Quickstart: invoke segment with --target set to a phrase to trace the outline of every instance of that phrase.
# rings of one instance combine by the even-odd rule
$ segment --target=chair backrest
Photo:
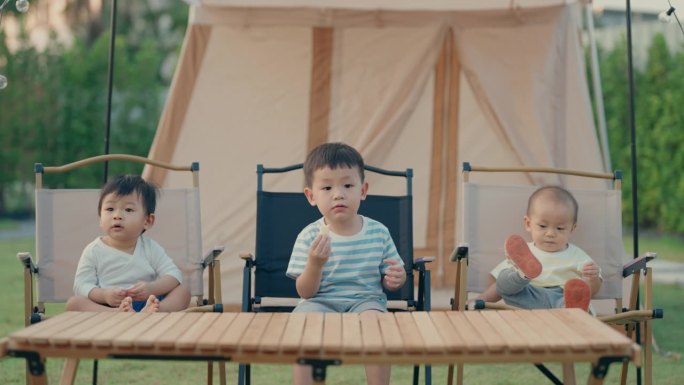
[[[255,297],[279,297],[298,298],[294,280],[285,275],[296,237],[303,228],[321,217],[317,208],[310,205],[302,192],[271,192],[262,190],[262,174],[287,172],[302,169],[302,164],[283,168],[265,168],[258,166],[257,210],[254,291]],[[386,292],[389,300],[410,300],[414,298],[413,269],[412,208],[411,184],[412,169],[400,172],[383,170],[367,165],[365,170],[391,176],[407,178],[406,195],[397,196],[375,195],[368,195],[359,208],[360,214],[383,223],[388,229],[400,255],[404,261],[407,274],[407,282],[402,289],[395,292]]]
[[[36,262],[38,269],[37,280],[38,302],[57,303],[65,302],[73,293],[73,280],[78,262],[84,247],[101,234],[97,209],[100,189],[54,189],[44,188],[41,183],[36,183]],[[183,273],[185,282],[188,286],[193,296],[203,296],[203,274],[199,188],[190,183],[191,187],[180,189],[162,189],[155,214],[156,218],[155,224],[146,234],[161,245]],[[55,172],[53,168],[38,166],[37,177],[44,172]],[[197,172],[199,166],[195,165],[186,167],[187,171]],[[142,161],[137,159],[129,159],[125,156],[125,160]]]
[[[529,196],[540,186],[507,186],[475,183],[467,180],[463,185],[463,211],[462,240],[469,245],[468,263],[467,290],[471,292],[481,292],[487,287],[489,273],[504,257],[504,241],[508,235],[516,233],[529,240],[523,226],[523,221]],[[577,227],[570,240],[584,250],[601,266],[604,281],[601,289],[593,299],[611,299],[622,298],[623,290],[622,267],[627,258],[622,241],[621,198],[620,189],[573,189],[569,189],[578,202],[579,210]]]

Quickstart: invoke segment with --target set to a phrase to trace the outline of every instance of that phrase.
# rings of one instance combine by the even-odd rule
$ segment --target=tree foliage
[[[681,67],[684,52],[671,53],[662,35],[654,35],[648,53],[648,58],[644,68],[634,68],[635,88],[635,142],[637,173],[638,218],[640,226],[667,232],[684,233],[684,218],[681,214],[681,206],[684,201],[684,181],[681,177],[681,171],[684,167],[684,153],[680,150],[684,139],[684,112],[680,107],[684,101],[684,71]],[[613,167],[625,171],[625,179],[623,185],[623,219],[626,224],[633,224],[632,207],[632,181],[633,173],[631,161],[632,145],[629,127],[629,99],[626,43],[623,41],[610,51],[601,53],[602,84],[611,159]]]
[[[75,20],[80,20],[87,26],[76,29],[75,41],[68,46],[61,45],[54,36],[45,50],[39,51],[29,43],[27,35],[23,32],[20,48],[14,52],[8,52],[4,34],[0,34],[0,71],[9,79],[10,85],[0,92],[0,215],[29,210],[33,201],[25,190],[33,181],[33,163],[38,162],[48,165],[62,165],[105,152],[105,139],[109,45],[109,31],[99,27],[109,17],[107,8],[98,14],[86,12],[87,2],[71,1],[67,9]],[[187,19],[187,6],[180,0],[163,2],[155,1],[153,8],[146,2],[124,2],[117,25],[109,152],[146,156],[153,138],[171,76],[167,68],[177,55]],[[71,174],[45,174],[45,183],[52,186],[70,186],[99,187],[103,180],[103,168],[100,163]],[[109,165],[109,175],[141,171],[141,167],[114,162]]]

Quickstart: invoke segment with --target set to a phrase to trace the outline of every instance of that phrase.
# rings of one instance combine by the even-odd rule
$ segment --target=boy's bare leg
[[[147,300],[146,305],[139,311],[142,312],[158,312],[159,310],[160,303],[158,299],[153,295],[150,295],[148,299]]]
[[[166,294],[164,298],[159,304],[159,312],[170,312],[179,311],[183,310],[187,308],[189,304],[191,296],[188,287],[184,285],[178,285],[167,294]]]
[[[73,296],[68,299],[65,307],[67,311],[126,311],[119,308],[116,308],[105,305],[100,304],[93,301],[87,297],[81,296]]]
[[[367,380],[368,385],[389,385],[390,381],[391,370],[391,366],[387,365],[386,366],[374,365],[367,365],[365,368]]]
[[[311,385],[313,382],[312,373],[312,367],[309,365],[293,365],[293,385]]]

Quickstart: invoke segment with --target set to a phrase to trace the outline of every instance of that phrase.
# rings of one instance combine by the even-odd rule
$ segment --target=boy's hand
[[[402,287],[405,282],[406,278],[406,273],[403,266],[399,265],[398,261],[391,259],[384,259],[383,262],[389,264],[389,267],[385,270],[385,274],[383,280],[383,286],[389,290],[396,290]]]
[[[140,281],[142,282],[138,282],[126,290],[128,296],[130,296],[134,301],[140,301],[147,300],[151,294],[152,295],[150,284],[146,282]]]
[[[308,258],[310,262],[318,266],[324,265],[327,261],[329,257],[330,253],[330,237],[327,235],[319,234],[314,240],[311,245],[308,254]]]
[[[594,262],[589,262],[585,263],[582,268],[581,275],[582,273],[582,278],[588,278],[586,279],[597,278],[599,275],[600,269],[598,265]]]
[[[122,288],[109,288],[104,290],[104,298],[107,304],[112,307],[118,307],[123,299],[127,296],[126,290]]]

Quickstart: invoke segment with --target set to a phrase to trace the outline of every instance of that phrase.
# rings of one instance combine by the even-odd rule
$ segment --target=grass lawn
[[[670,354],[654,355],[654,384],[669,385],[681,384],[684,376],[684,365],[676,358],[684,349],[684,303],[681,299],[684,289],[675,285],[664,285],[656,284],[654,290],[654,301],[656,306],[665,309],[665,318],[654,322],[656,340],[661,350]],[[98,384],[152,385],[157,384],[201,384],[206,382],[206,363],[198,362],[124,360],[102,360],[99,365]],[[15,256],[18,251],[34,251],[33,238],[29,239],[0,241],[0,280],[4,289],[0,295],[0,338],[23,327],[23,271]],[[466,365],[465,378],[468,385],[489,384],[550,384],[532,365],[503,365]],[[254,384],[290,384],[290,367],[286,365],[257,365],[252,368],[252,380]],[[363,368],[358,366],[329,367],[327,384],[357,384],[366,383]],[[13,358],[0,359],[0,384],[24,384],[24,360]],[[411,384],[412,366],[393,366],[391,384]],[[92,361],[82,361],[75,384],[91,384]],[[50,383],[58,383],[63,360],[51,359],[48,363],[48,376]],[[447,366],[433,367],[433,384],[446,384]],[[605,384],[619,384],[619,365],[614,365],[610,368]],[[586,363],[576,367],[578,383],[584,383],[590,369]],[[237,364],[227,363],[228,383],[237,383]],[[53,315],[62,311],[63,305],[50,305],[47,313]],[[684,255],[684,245],[674,250],[672,255]],[[628,384],[636,383],[632,367]],[[555,373],[559,373],[557,365],[548,365]],[[218,383],[218,376],[214,374],[214,383]]]
[[[683,238],[670,235],[659,235],[648,232],[644,232],[639,234],[639,247],[640,255],[647,251],[653,251],[657,253],[659,259],[684,263],[684,240]],[[632,256],[633,254],[633,238],[631,234],[623,236],[623,240],[627,255]]]

